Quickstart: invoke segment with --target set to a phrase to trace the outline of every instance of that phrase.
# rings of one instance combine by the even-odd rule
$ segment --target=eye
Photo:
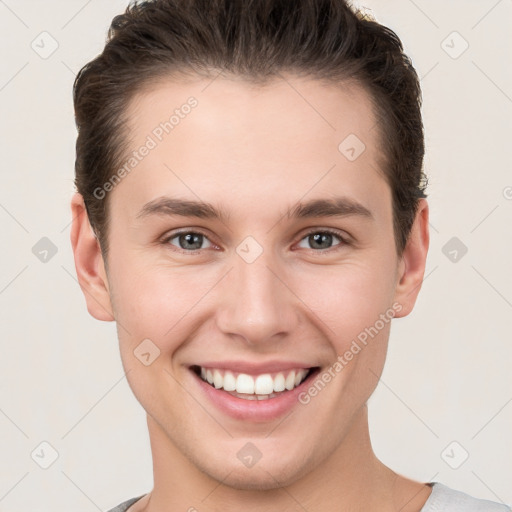
[[[196,251],[213,246],[206,236],[200,232],[190,231],[183,231],[181,232],[175,233],[163,239],[162,242],[164,244],[170,244],[175,246],[182,250],[182,252],[192,252]],[[201,247],[206,239],[210,245],[206,247]],[[171,240],[177,239],[178,245],[174,244]]]
[[[334,246],[340,246],[347,245],[348,241],[339,232],[331,230],[320,230],[316,229],[309,232],[301,241],[306,240],[306,243],[310,243],[311,247],[309,248],[324,250],[330,249],[329,245],[332,244],[333,238],[337,238],[342,242]]]
[[[214,247],[205,234],[197,231],[183,231],[176,232],[162,239],[161,243],[165,245],[169,244],[174,246],[183,253],[193,253],[208,248]],[[327,251],[333,247],[348,245],[349,241],[340,232],[327,229],[322,230],[316,229],[309,232],[301,239],[300,244],[305,240],[311,247],[298,246],[309,249],[319,249],[314,252],[320,252]],[[332,246],[333,238],[336,238],[341,242]],[[205,247],[202,247],[205,241],[209,244]]]

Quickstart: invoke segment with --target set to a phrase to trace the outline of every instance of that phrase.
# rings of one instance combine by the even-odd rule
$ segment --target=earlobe
[[[408,315],[412,311],[422,284],[424,277],[427,256],[429,245],[429,210],[427,201],[423,198],[419,200],[418,208],[408,241],[404,250],[398,267],[397,280],[395,292],[395,301],[402,305],[401,312],[395,315],[397,317],[403,317]]]
[[[71,201],[72,224],[70,237],[78,280],[86,301],[88,311],[95,319],[106,321],[114,321],[113,309],[111,303],[107,276],[99,243],[90,225],[82,194],[75,193]]]

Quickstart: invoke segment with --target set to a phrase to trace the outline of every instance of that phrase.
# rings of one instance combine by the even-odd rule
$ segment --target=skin
[[[259,362],[272,359],[308,361],[326,370],[360,333],[396,303],[402,308],[396,317],[409,315],[421,287],[429,242],[427,201],[421,200],[405,252],[398,258],[393,233],[391,191],[380,170],[379,134],[368,94],[356,85],[337,87],[309,79],[289,76],[258,87],[237,79],[162,80],[136,95],[128,109],[133,150],[140,147],[160,122],[193,95],[199,103],[109,194],[111,213],[108,262],[104,261],[79,194],[72,198],[73,223],[71,237],[77,274],[90,313],[95,319],[117,322],[121,357],[130,387],[146,412],[154,466],[154,488],[129,512],[214,511],[352,511],[367,510],[419,512],[432,488],[393,472],[376,457],[371,446],[366,402],[376,387],[384,365],[391,323],[387,324],[308,405],[297,405],[286,418],[265,422],[242,421],[226,416],[201,395],[188,367],[198,361],[236,359]],[[230,215],[225,221],[160,215],[136,218],[145,203],[165,195],[211,202]],[[345,196],[369,208],[373,218],[358,216],[288,219],[284,214],[299,201]],[[198,251],[180,248],[180,237],[161,241],[180,227],[205,235]],[[355,161],[349,161],[337,147],[351,132],[364,142],[366,149]],[[161,354],[147,367],[132,352],[147,337],[159,348]],[[261,245],[263,253],[250,265],[235,250],[248,235]],[[348,244],[334,236],[318,248],[308,236],[309,228],[339,230],[348,240]],[[250,440],[263,455],[251,469],[242,465],[236,454]]]

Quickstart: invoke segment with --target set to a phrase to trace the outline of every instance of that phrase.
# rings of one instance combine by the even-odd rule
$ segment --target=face
[[[416,254],[410,262],[397,256],[394,241],[391,192],[379,168],[378,132],[368,95],[356,86],[335,87],[315,81],[290,77],[262,87],[220,77],[213,81],[164,81],[137,95],[129,107],[131,143],[137,162],[108,193],[111,211],[108,265],[104,294],[99,286],[92,292],[117,321],[121,357],[132,390],[160,434],[161,452],[179,452],[205,474],[234,487],[260,489],[293,482],[319,464],[340,447],[377,383],[384,363],[392,316],[405,316],[413,306],[423,268]],[[173,127],[164,124],[174,112]],[[406,269],[416,273],[409,279]]]

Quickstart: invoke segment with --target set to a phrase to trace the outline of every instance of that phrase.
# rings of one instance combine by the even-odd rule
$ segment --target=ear
[[[397,282],[395,292],[395,301],[402,305],[402,310],[394,316],[398,318],[407,316],[412,310],[414,306],[423,281],[429,244],[429,210],[427,201],[423,198],[419,200],[418,208],[412,228],[406,246],[399,262],[397,276]]]
[[[88,311],[95,319],[106,321],[114,321],[114,316],[110,298],[107,275],[99,243],[89,221],[82,194],[75,193],[71,199],[72,225],[70,237],[74,256],[75,266],[79,284],[85,297]]]

